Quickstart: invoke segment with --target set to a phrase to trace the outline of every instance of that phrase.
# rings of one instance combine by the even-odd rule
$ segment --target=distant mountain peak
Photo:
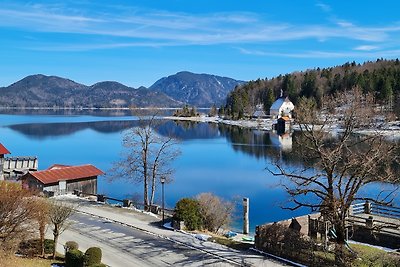
[[[162,92],[177,100],[187,104],[199,107],[209,107],[214,104],[219,105],[224,102],[228,93],[234,89],[238,85],[244,83],[244,82],[225,77],[207,74],[198,74],[187,71],[181,71],[176,74],[161,78],[152,85],[150,89]]]

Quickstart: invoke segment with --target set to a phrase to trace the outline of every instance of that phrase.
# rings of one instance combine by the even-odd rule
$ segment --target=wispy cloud
[[[380,47],[372,45],[371,45],[360,45],[362,46],[358,46],[354,48],[354,50],[363,51],[369,51],[376,50]]]
[[[286,22],[267,21],[255,13],[237,12],[201,14],[192,14],[159,10],[146,10],[132,8],[125,12],[116,12],[88,13],[81,10],[68,9],[63,6],[52,7],[40,5],[10,5],[0,7],[0,26],[16,28],[31,32],[56,33],[68,33],[95,39],[95,43],[91,42],[82,44],[54,44],[53,49],[87,50],[94,49],[108,49],[133,46],[147,46],[151,47],[168,46],[231,44],[235,45],[248,44],[264,44],[269,42],[292,41],[311,39],[324,42],[334,39],[345,39],[366,42],[383,42],[400,34],[400,25],[396,24],[380,27],[363,27],[348,21],[338,20],[330,25],[320,24],[314,24],[296,25]],[[327,12],[331,12],[331,7],[320,2],[315,5]],[[367,51],[369,46],[360,45],[357,50]],[[103,36],[108,37],[109,43],[100,43]]]
[[[275,57],[298,58],[366,58],[375,59],[381,57],[393,57],[400,56],[400,49],[389,50],[383,51],[377,51],[373,52],[367,51],[356,52],[356,51],[351,52],[345,51],[334,52],[330,51],[301,51],[289,53],[279,52],[274,52],[258,50],[246,49],[240,47],[236,49],[238,49],[241,53],[249,55],[262,56]]]
[[[318,7],[323,11],[326,12],[330,12],[332,10],[330,6],[324,3],[319,2],[315,5]]]

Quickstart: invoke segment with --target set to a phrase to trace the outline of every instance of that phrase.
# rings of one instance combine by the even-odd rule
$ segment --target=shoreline
[[[241,120],[226,120],[221,118],[217,116],[213,117],[204,116],[190,117],[184,117],[164,116],[163,119],[182,121],[204,122],[209,123],[222,123],[228,125],[232,125],[241,127],[266,131],[270,131],[273,130],[273,125],[277,121],[274,119],[263,119]],[[366,135],[370,135],[377,132],[381,135],[393,140],[400,139],[400,121],[393,121],[385,124],[385,127],[373,129],[356,130],[355,133]],[[338,127],[332,127],[331,132],[334,133],[339,133],[343,130]],[[292,125],[292,130],[300,130],[297,124]]]
[[[273,124],[277,121],[274,119],[265,119],[243,120],[227,120],[223,119],[218,116],[211,117],[204,115],[206,116],[186,117],[164,116],[162,117],[163,119],[181,121],[203,122],[208,123],[221,123],[223,124],[237,126],[245,128],[255,129],[269,131],[273,130]]]
[[[169,116],[160,116],[161,119],[180,121],[186,121],[210,123],[219,123],[241,127],[245,128],[254,129],[265,131],[269,131],[273,130],[273,126],[276,122],[276,119],[256,119],[234,120],[229,120],[216,116],[210,117],[202,113],[201,115],[193,117],[176,117],[171,115]],[[0,110],[18,110],[22,111],[27,110],[38,110],[61,111],[108,111],[151,110],[176,110],[176,108],[156,107],[142,107],[138,108],[122,107],[109,108],[105,107],[84,107],[80,108],[68,107],[0,107]],[[392,121],[385,124],[385,126],[381,128],[358,130],[356,133],[367,135],[378,132],[382,135],[394,140],[400,139],[400,121]],[[340,134],[341,130],[339,127],[333,127],[331,132]],[[291,129],[298,130],[298,125],[293,124]],[[210,108],[197,108],[197,110],[207,110]]]

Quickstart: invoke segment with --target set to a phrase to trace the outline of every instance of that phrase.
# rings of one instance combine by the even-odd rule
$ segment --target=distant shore
[[[273,124],[274,124],[276,120],[274,119],[262,119],[240,120],[229,120],[223,119],[217,116],[210,117],[205,115],[200,115],[202,116],[188,117],[162,116],[163,119],[183,121],[203,122],[216,123],[221,123],[229,125],[240,126],[240,127],[256,129],[268,131],[273,129]]]
[[[242,127],[262,130],[269,131],[273,129],[273,125],[277,121],[274,119],[261,119],[239,120],[226,120],[221,118],[217,116],[213,117],[209,117],[205,115],[194,117],[181,117],[167,116],[163,117],[164,119],[184,121],[204,122],[221,123],[229,125],[233,125]],[[372,134],[378,132],[382,135],[395,140],[400,139],[400,121],[392,121],[387,123],[382,127],[378,129],[371,129],[359,130],[355,132],[366,135]],[[343,130],[339,127],[334,127],[334,132],[339,133]],[[298,124],[297,126],[296,124],[291,127],[295,130],[299,130]]]

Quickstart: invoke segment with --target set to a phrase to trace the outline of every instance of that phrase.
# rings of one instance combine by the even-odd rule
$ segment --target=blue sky
[[[376,1],[362,0],[344,1],[234,0],[189,0],[87,1],[0,1],[0,86],[6,86],[30,74],[56,75],[89,85],[99,81],[114,80],[134,87],[149,86],[159,78],[184,70],[200,73],[209,73],[244,80],[263,78],[310,68],[334,66],[349,61],[362,62],[379,58],[400,58],[400,1]]]

